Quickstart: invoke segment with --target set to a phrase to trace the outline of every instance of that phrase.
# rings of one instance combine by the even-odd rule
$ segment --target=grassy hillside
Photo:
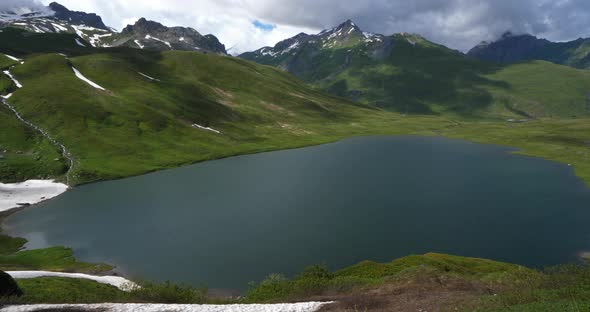
[[[413,45],[405,40],[397,40],[390,57],[381,61],[374,61],[362,56],[343,71],[320,81],[311,81],[332,93],[343,96],[358,96],[358,101],[406,113],[437,114],[450,114],[464,117],[503,118],[528,118],[589,116],[590,72],[575,69],[546,62],[538,62],[501,66],[472,60],[439,46],[417,43]]]

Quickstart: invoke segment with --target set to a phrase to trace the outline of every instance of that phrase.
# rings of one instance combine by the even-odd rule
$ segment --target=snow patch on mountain
[[[81,80],[85,82],[91,86],[97,89],[104,91],[106,91],[106,89],[95,83],[90,80],[83,75],[74,67],[72,67],[73,70],[76,76],[77,77]]]
[[[141,44],[139,40],[134,40],[134,42],[138,47],[139,45],[140,49],[144,49],[144,45]]]
[[[20,59],[15,57],[7,54],[4,54],[6,57],[12,60],[19,62],[22,60]]]
[[[166,41],[160,39],[152,36],[148,34],[148,35],[145,36],[145,39],[150,39],[158,41],[165,44],[171,49],[172,49],[172,47],[170,43]]]
[[[21,88],[23,87],[21,83],[11,74],[9,70],[6,70],[2,72],[13,81],[17,87],[17,88]]]
[[[76,44],[82,47],[86,47],[86,45],[85,45],[77,38],[75,38],[75,40]]]
[[[153,81],[157,81],[159,82],[160,80],[147,75],[141,72],[138,72],[138,74],[148,79]]]
[[[196,128],[213,132],[218,134],[222,134],[222,132],[212,128],[203,126],[200,125],[195,123],[195,124],[191,125]]]

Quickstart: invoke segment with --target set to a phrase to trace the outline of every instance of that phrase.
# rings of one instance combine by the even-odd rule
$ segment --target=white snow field
[[[21,83],[17,80],[16,79],[9,71],[10,70],[6,70],[2,72],[7,76],[14,82],[18,89],[23,87]]]
[[[221,305],[190,305],[168,304],[117,304],[107,303],[103,304],[57,305],[48,305],[50,304],[35,305],[8,306],[0,309],[1,312],[28,312],[52,309],[52,310],[83,309],[90,311],[123,312],[218,312],[314,312],[320,309],[324,305],[329,304],[329,302],[304,302],[306,303],[283,304],[249,304]]]
[[[61,272],[39,271],[7,271],[5,272],[15,279],[27,279],[43,277],[58,277],[65,278],[82,279],[91,280],[95,281],[99,283],[111,285],[125,291],[131,290],[139,286],[133,282],[122,277],[116,276],[98,276],[79,273],[65,273]]]
[[[106,91],[106,89],[95,83],[90,80],[84,76],[74,67],[72,67],[73,70],[76,76],[81,80],[82,80],[90,85],[95,88],[104,91]]]
[[[7,184],[0,183],[0,211],[4,211],[28,205],[32,205],[55,197],[67,191],[68,187],[67,185],[61,183],[57,183],[52,180],[30,180],[20,183]]]

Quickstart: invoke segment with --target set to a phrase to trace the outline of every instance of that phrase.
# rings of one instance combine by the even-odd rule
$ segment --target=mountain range
[[[477,56],[485,54],[483,45],[479,46],[479,55],[473,50],[468,57],[462,53],[432,42],[417,34],[399,33],[388,36],[364,32],[353,22],[349,20],[336,27],[315,35],[301,34],[280,42],[273,47],[266,47],[238,56],[258,63],[278,67],[327,92],[369,105],[405,113],[431,114],[486,115],[510,115],[515,114],[531,118],[560,115],[559,116],[589,115],[587,89],[581,86],[583,79],[573,78],[582,74],[547,63],[517,64],[511,68],[498,63],[482,62],[477,59],[494,60]],[[522,76],[532,78],[536,69],[545,72],[567,72],[582,92],[575,91],[577,99],[568,104],[568,108],[551,104],[549,98],[524,91]],[[525,60],[515,52],[505,51],[505,55],[516,57],[510,61]],[[518,38],[505,35],[503,41],[522,41]],[[530,46],[539,46],[541,41],[534,41]],[[515,44],[507,50],[513,50],[522,45]],[[522,93],[518,91],[519,84],[523,86]],[[515,71],[522,73],[518,78]]]
[[[510,32],[506,32],[499,40],[492,42],[482,42],[467,53],[468,56],[482,60],[503,63],[514,63],[535,60],[543,60],[559,64],[585,69],[590,68],[590,39],[586,39],[580,38],[576,40],[567,42],[552,42],[548,40],[538,38],[529,34],[515,35]]]
[[[89,13],[72,11],[54,1],[43,11],[36,11],[30,10],[25,13],[9,12],[0,12],[0,22],[5,27],[14,27],[37,33],[69,33],[76,34],[81,39],[77,41],[81,46],[104,47],[126,46],[136,48],[164,51],[169,50],[186,50],[191,51],[198,50],[216,53],[227,54],[225,47],[214,35],[202,35],[197,31],[188,27],[167,27],[157,22],[149,21],[144,18],[139,19],[134,25],[129,25],[119,32],[105,25],[101,17],[93,13]]]

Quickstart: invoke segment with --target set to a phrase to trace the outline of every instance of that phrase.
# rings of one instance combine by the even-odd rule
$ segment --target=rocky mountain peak
[[[333,38],[336,36],[340,37],[344,37],[353,34],[362,34],[362,31],[352,20],[348,19],[348,20],[342,23],[338,26],[334,28],[322,31],[319,35],[322,36],[330,36],[328,37]]]
[[[82,12],[72,11],[68,9],[64,6],[56,2],[49,3],[49,9],[54,12],[54,17],[72,24],[80,25],[84,25],[98,29],[109,30],[109,29],[103,22],[100,16],[93,13],[88,13]]]
[[[158,32],[165,32],[169,28],[157,22],[148,20],[146,18],[142,17],[133,24],[135,25],[129,25],[125,27],[122,31],[122,33],[129,33],[134,32],[138,33],[143,34]]]

